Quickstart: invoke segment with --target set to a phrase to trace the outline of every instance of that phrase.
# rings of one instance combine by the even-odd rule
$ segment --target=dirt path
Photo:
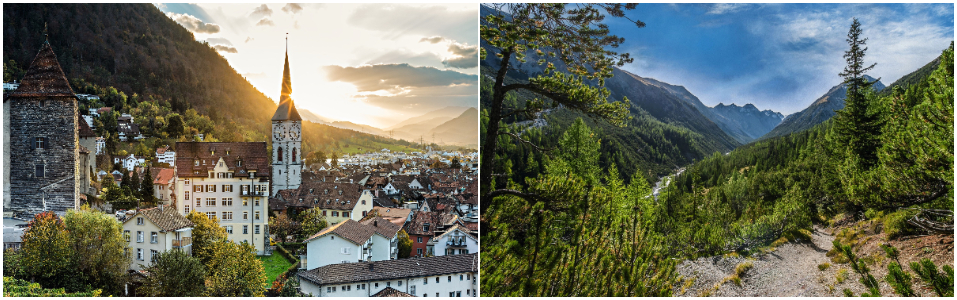
[[[813,233],[811,243],[787,243],[768,253],[748,258],[738,257],[709,257],[681,263],[676,270],[687,280],[694,278],[694,283],[681,294],[681,290],[688,281],[684,281],[676,288],[675,295],[686,296],[700,296],[704,295],[730,297],[745,296],[752,297],[775,296],[842,296],[843,288],[849,288],[857,294],[863,290],[857,282],[858,276],[848,269],[846,280],[839,284],[834,278],[841,266],[831,267],[823,271],[818,268],[819,264],[831,262],[826,254],[832,247],[833,236],[816,227]],[[754,266],[742,276],[740,287],[731,281],[724,282],[726,277],[733,274],[736,266],[750,260]]]

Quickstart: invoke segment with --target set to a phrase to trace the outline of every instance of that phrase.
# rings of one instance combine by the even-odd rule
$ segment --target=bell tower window
[[[294,163],[298,160],[296,160],[297,152],[295,148],[294,147],[292,150],[292,155],[291,162]]]
[[[279,147],[277,153],[278,157],[278,161],[281,162],[283,161],[283,152],[281,147]]]

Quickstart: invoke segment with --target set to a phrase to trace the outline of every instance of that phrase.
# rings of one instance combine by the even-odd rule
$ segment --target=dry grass
[[[818,265],[818,269],[821,271],[825,271],[826,270],[831,266],[830,263],[825,263],[827,262]]]
[[[838,284],[842,284],[847,278],[848,274],[848,269],[844,268],[842,268],[837,271],[835,279]]]

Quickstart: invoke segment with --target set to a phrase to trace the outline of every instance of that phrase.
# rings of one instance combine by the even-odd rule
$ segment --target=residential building
[[[436,256],[476,253],[479,251],[477,237],[474,232],[459,224],[456,224],[440,234],[438,232],[427,244],[427,255]]]
[[[122,166],[125,170],[132,171],[135,167],[144,165],[146,162],[145,157],[141,156],[137,156],[133,154],[129,154],[129,156],[125,157],[113,157],[114,164],[118,163],[122,164]]]
[[[3,206],[4,216],[19,216],[27,219],[42,211],[53,211],[60,215],[78,206],[81,186],[78,165],[79,160],[77,98],[58,62],[55,53],[48,42],[44,42],[28,68],[18,87],[14,91],[3,93],[3,161],[4,169]]]
[[[319,208],[329,224],[333,225],[349,219],[357,221],[363,218],[373,207],[373,196],[370,191],[357,184],[329,182],[319,182],[313,181],[301,184],[298,188],[280,191],[271,201],[281,202],[283,209],[292,208],[302,211],[313,208]]]
[[[388,239],[389,241],[388,256],[383,257],[384,253],[378,252],[374,253],[373,260],[374,261],[389,259],[398,259],[398,233],[402,227],[392,223],[387,220],[380,217],[371,217],[360,221],[360,224],[373,227],[377,233]]]
[[[476,297],[478,285],[477,275],[479,262],[477,254],[456,255],[354,263],[333,264],[298,272],[302,293],[318,297],[369,297],[389,288],[418,297]]]
[[[175,185],[175,170],[171,168],[150,168],[151,175],[153,176],[154,196],[158,199],[160,203],[168,206],[173,205],[172,201],[172,197]]]
[[[268,245],[268,204],[270,167],[268,163],[268,150],[265,142],[238,142],[234,143],[214,142],[178,142],[175,147],[177,151],[176,166],[176,175],[173,200],[179,213],[185,215],[193,211],[205,214],[209,217],[215,216],[226,230],[229,239],[234,242],[247,242],[254,246],[258,254],[264,254]]]
[[[416,211],[403,228],[409,236],[413,244],[411,252],[411,256],[426,256],[429,252],[428,244],[435,235],[435,232],[446,226],[453,224],[457,219],[455,215],[444,214],[436,212],[420,211]]]
[[[371,261],[390,260],[396,246],[396,237],[399,227],[384,220],[380,222],[376,220],[369,224],[364,224],[351,220],[347,220],[326,228],[304,241],[306,245],[306,269],[312,269],[331,264]]]
[[[172,250],[179,250],[192,254],[192,239],[191,235],[194,224],[183,216],[171,209],[166,209],[162,206],[137,211],[137,212],[123,222],[124,237],[128,243],[127,253],[131,256],[130,270],[141,270],[151,265],[157,254]]]
[[[171,167],[175,167],[176,153],[170,149],[169,145],[165,146],[157,149],[155,153],[156,158],[158,163],[166,163]]]

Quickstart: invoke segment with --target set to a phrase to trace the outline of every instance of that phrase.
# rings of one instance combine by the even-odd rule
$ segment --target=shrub
[[[827,270],[830,266],[830,264],[825,262],[825,263],[820,264],[819,263],[818,268],[820,271],[824,271]]]
[[[911,262],[910,267],[928,286],[932,287],[936,294],[942,297],[953,297],[954,293],[953,290],[954,284],[953,267],[945,265],[941,269],[945,272],[939,272],[936,265],[930,260],[925,258],[918,262]]]
[[[884,219],[884,229],[889,239],[896,239],[896,238],[916,233],[917,229],[907,223],[907,219],[913,216],[913,212],[906,210],[901,210],[887,215]]]
[[[848,271],[846,268],[842,268],[838,270],[836,274],[836,278],[835,278],[838,284],[840,284],[844,282],[847,279]]]

